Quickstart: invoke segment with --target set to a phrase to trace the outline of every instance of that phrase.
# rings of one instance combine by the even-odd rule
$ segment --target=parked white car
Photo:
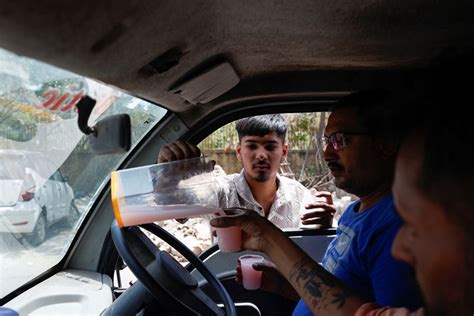
[[[31,245],[39,245],[46,239],[48,227],[61,220],[66,219],[69,225],[74,225],[78,217],[79,213],[74,202],[74,193],[67,180],[57,168],[40,153],[34,152],[11,150],[1,150],[0,155],[0,232],[5,232],[23,235]]]

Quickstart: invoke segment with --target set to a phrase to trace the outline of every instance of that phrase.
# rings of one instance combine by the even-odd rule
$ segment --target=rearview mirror
[[[107,117],[97,122],[95,126],[91,127],[87,125],[88,120],[96,101],[88,96],[83,96],[76,106],[78,110],[78,124],[79,128],[84,134],[88,135],[88,142],[93,153],[97,155],[107,154],[122,153],[127,151],[130,149],[131,139],[131,126],[129,114],[120,114]]]
[[[110,116],[100,120],[93,128],[95,132],[88,136],[88,140],[93,153],[98,155],[105,154],[122,153],[127,151],[130,149],[131,137],[131,127],[129,114],[119,114],[117,115]]]

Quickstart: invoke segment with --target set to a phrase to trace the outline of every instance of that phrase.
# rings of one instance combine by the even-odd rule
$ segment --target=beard
[[[466,274],[463,279],[461,289],[451,289],[454,291],[462,291],[462,296],[456,301],[442,301],[442,298],[439,298],[437,303],[427,306],[425,314],[427,316],[451,316],[470,315],[474,315],[474,269],[470,268],[474,263],[474,250],[473,250],[470,242],[466,242],[464,247],[465,251],[465,266]],[[473,232],[468,232],[467,236],[467,240],[474,240]]]
[[[352,194],[355,194],[353,188],[353,179],[347,177],[347,174],[345,168],[341,165],[335,162],[329,162],[328,164],[328,168],[330,169],[333,180],[336,187],[345,191]]]
[[[335,177],[334,178],[334,183],[337,188],[344,190],[344,191],[359,197],[362,196],[368,192],[371,192],[372,188],[369,184],[363,181],[355,181],[357,180],[353,178]]]
[[[271,177],[271,165],[265,162],[259,162],[254,164],[253,163],[252,167],[256,173],[253,177],[254,180],[261,183],[264,182],[268,181]],[[262,170],[258,168],[266,168]]]
[[[348,173],[345,167],[337,163],[333,162],[329,162],[328,167],[330,168],[334,183],[336,187],[343,190],[348,193],[352,194],[358,197],[362,196],[371,192],[374,190],[374,181],[366,176],[365,175]]]
[[[260,183],[262,183],[268,181],[270,178],[269,174],[266,172],[256,172],[258,173],[254,176],[254,180]]]

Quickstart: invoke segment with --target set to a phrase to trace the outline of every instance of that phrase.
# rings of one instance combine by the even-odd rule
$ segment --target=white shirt
[[[278,228],[298,228],[300,225],[300,213],[306,211],[305,207],[311,199],[311,195],[310,191],[297,181],[283,176],[277,175],[277,188],[276,197],[269,211],[268,220],[275,224]],[[219,208],[241,207],[257,211],[262,216],[264,216],[264,209],[254,198],[244,175],[243,169],[240,174],[236,174],[216,176],[218,185],[219,199]]]

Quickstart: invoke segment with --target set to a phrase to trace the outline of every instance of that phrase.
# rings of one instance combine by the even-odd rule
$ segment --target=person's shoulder
[[[378,241],[375,243],[386,244],[391,245],[395,236],[402,224],[402,220],[396,212],[395,207],[393,203],[393,199],[388,198],[384,203],[380,203],[377,210],[371,212],[364,222],[363,225],[366,232],[365,236],[367,240]]]
[[[215,168],[213,172],[214,178],[218,180],[223,181],[230,182],[241,176],[242,175],[238,173],[226,174],[225,172],[221,172],[220,170]]]
[[[351,202],[345,209],[340,217],[338,221],[339,224],[342,224],[348,226],[352,226],[356,220],[355,220],[358,216],[358,212],[353,209],[358,208],[358,205],[360,205],[360,200],[356,200],[356,201]]]
[[[224,191],[225,192],[229,192],[229,190],[234,190],[239,186],[240,182],[240,174],[236,173],[234,174],[214,174],[217,184],[217,185],[219,189]]]
[[[311,194],[307,188],[297,181],[293,179],[283,176],[279,175],[277,176],[278,184],[278,193],[279,199],[290,201],[301,201],[305,199],[309,201]]]
[[[339,223],[345,223],[350,226],[359,227],[364,233],[364,239],[369,240],[373,238],[379,238],[380,233],[381,235],[391,234],[394,229],[397,230],[401,224],[401,221],[395,210],[392,197],[390,196],[383,198],[383,199],[368,209],[361,212],[356,210],[360,207],[360,199],[349,204],[339,220]]]
[[[383,227],[387,225],[391,225],[400,224],[401,220],[399,216],[396,211],[394,203],[393,197],[394,196],[390,195],[378,203],[378,207],[377,212],[373,212],[374,216],[376,217],[379,224],[378,226]]]
[[[233,180],[237,178],[239,178],[240,174],[238,173],[235,173],[231,174],[227,174],[223,176],[225,179],[229,180]]]
[[[306,187],[296,180],[288,177],[279,175],[278,178],[279,182],[287,186],[291,186],[299,189],[303,189],[308,190]]]

